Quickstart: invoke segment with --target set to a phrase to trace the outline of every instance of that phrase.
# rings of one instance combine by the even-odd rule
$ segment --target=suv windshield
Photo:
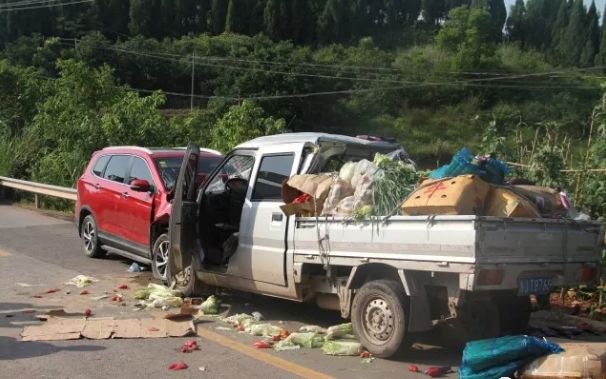
[[[171,157],[155,158],[154,161],[158,168],[162,180],[166,190],[169,191],[173,188],[177,179],[183,159],[183,156]],[[218,156],[200,156],[198,162],[198,175],[204,174],[208,174],[217,167],[222,160],[222,157]]]

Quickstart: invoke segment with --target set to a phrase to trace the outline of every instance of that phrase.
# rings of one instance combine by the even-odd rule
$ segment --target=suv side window
[[[154,185],[153,177],[147,164],[146,161],[141,158],[137,157],[133,157],[133,161],[130,172],[129,176],[128,183],[129,184],[134,180],[140,179],[148,181],[149,185]]]
[[[131,156],[121,155],[113,155],[110,159],[104,173],[103,178],[120,183],[124,183],[126,173],[130,160]]]
[[[110,156],[106,155],[105,155],[98,158],[93,168],[93,173],[98,176],[101,177],[106,166],[109,160]]]
[[[257,176],[252,196],[252,201],[273,200],[281,200],[282,182],[289,177],[291,173],[294,161],[294,154],[282,154],[280,155],[271,155],[263,157],[260,166]]]

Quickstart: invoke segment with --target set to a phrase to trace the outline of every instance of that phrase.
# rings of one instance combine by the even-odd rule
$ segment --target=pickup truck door
[[[175,189],[169,225],[170,251],[169,264],[171,273],[176,274],[182,271],[190,265],[192,256],[195,252],[196,229],[197,221],[196,182],[198,162],[200,153],[199,147],[194,144],[189,144],[180,169],[176,184]]]
[[[259,152],[253,175],[245,203],[243,207],[239,233],[239,245],[237,250],[230,260],[228,274],[256,281],[286,286],[286,262],[288,217],[284,215],[280,207],[283,203],[281,195],[282,184],[285,179],[296,173],[301,153],[284,147],[266,148]]]

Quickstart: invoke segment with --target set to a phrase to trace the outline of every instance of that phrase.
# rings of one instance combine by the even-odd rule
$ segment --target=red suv
[[[84,253],[88,256],[95,258],[102,257],[108,252],[120,255],[145,264],[151,264],[154,276],[165,281],[169,247],[167,233],[171,208],[172,195],[185,150],[180,148],[162,149],[122,146],[105,148],[94,153],[86,169],[77,184],[78,196],[75,213],[79,234],[82,240]],[[205,150],[199,161],[199,172],[203,173],[196,178],[199,185],[206,177],[222,160],[220,153],[213,150]]]

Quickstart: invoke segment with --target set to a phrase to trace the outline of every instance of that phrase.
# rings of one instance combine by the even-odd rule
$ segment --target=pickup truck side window
[[[124,183],[127,168],[130,162],[131,157],[126,155],[115,155],[111,157],[111,158],[106,168],[104,173],[103,178],[120,183]]]
[[[271,155],[263,157],[260,165],[255,184],[251,201],[276,200],[282,200],[281,191],[283,181],[289,177],[292,171],[294,160],[294,154],[283,154],[279,155]]]
[[[221,192],[226,190],[225,185],[229,180],[238,179],[248,182],[254,165],[254,157],[247,155],[233,155],[225,162],[220,170],[208,185],[206,189],[205,193],[214,192]]]

